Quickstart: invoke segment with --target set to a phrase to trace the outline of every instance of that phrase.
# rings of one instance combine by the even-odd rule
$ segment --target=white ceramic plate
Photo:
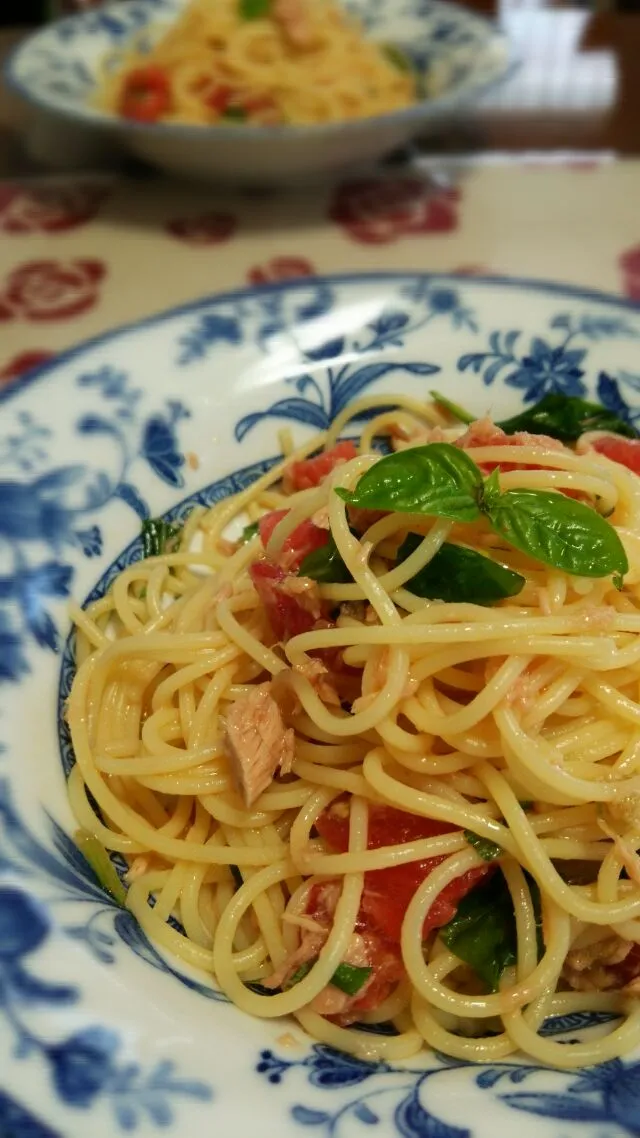
[[[402,391],[422,397],[434,385],[477,412],[508,413],[549,391],[594,395],[633,421],[640,419],[640,310],[625,301],[557,286],[495,279],[383,275],[310,280],[200,301],[83,345],[3,392],[0,432],[0,1132],[3,1138],[111,1138],[127,1133],[282,1138],[513,1138],[613,1138],[640,1134],[640,1062],[612,1063],[593,1071],[560,1073],[513,1061],[478,1068],[430,1055],[405,1065],[371,1065],[311,1044],[296,1025],[251,1020],[226,1003],[206,980],[159,956],[129,915],[103,894],[68,836],[73,829],[62,769],[73,761],[60,713],[72,679],[65,597],[86,598],[139,553],[140,517],[169,511],[178,518],[195,502],[212,502],[247,484],[274,454],[277,427],[289,424],[300,440],[323,426],[358,393]],[[574,1016],[549,1022],[544,1030],[571,1041],[579,1031],[602,1031],[596,1017]],[[183,459],[188,452],[200,457],[197,471]]]
[[[90,146],[98,130],[121,143],[134,154],[170,172],[213,181],[238,181],[265,184],[282,184],[373,161],[405,143],[431,123],[442,126],[443,115],[475,103],[480,95],[502,79],[510,66],[507,39],[489,21],[443,0],[346,0],[346,6],[361,17],[372,39],[406,47],[424,79],[432,97],[411,107],[376,118],[312,127],[201,126],[136,124],[104,113],[92,105],[102,61],[108,53],[118,52],[134,34],[157,38],[158,31],[173,22],[188,0],[127,0],[127,4],[111,3],[98,12],[86,12],[42,29],[18,48],[6,69],[7,80],[21,95],[48,113],[51,131],[56,129],[56,122],[66,122],[83,132]]]

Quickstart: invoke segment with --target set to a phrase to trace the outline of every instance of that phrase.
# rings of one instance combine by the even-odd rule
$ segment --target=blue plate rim
[[[640,302],[602,290],[541,279],[503,275],[472,275],[423,271],[396,270],[326,274],[212,293],[169,308],[158,310],[137,320],[120,324],[106,331],[85,339],[14,380],[0,390],[0,406],[33,384],[42,380],[88,350],[108,343],[120,337],[183,315],[199,312],[211,305],[288,291],[298,291],[316,284],[337,287],[345,284],[396,281],[412,278],[427,282],[470,283],[491,286],[500,285],[523,291],[530,290],[546,294],[561,295],[580,300],[587,300],[640,314]]]

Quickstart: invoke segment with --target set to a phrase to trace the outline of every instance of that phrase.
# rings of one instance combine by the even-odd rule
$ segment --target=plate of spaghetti
[[[85,12],[39,32],[18,49],[8,66],[8,80],[30,101],[85,128],[101,128],[139,156],[173,172],[209,178],[274,183],[370,162],[401,146],[455,107],[470,103],[504,76],[510,64],[505,36],[482,18],[438,0],[247,0],[134,0],[125,7],[115,3],[98,12]]]
[[[555,1138],[560,1120],[589,1135],[637,1135],[640,1124],[640,707],[640,450],[637,365],[640,313],[626,301],[558,286],[497,279],[380,275],[307,280],[204,300],[81,346],[4,391],[0,621],[0,1042],[4,1059],[0,1119],[13,1134],[183,1133],[197,1128],[247,1133],[257,1111],[268,1133],[358,1138],[367,1125],[399,1138],[508,1138],[514,1130]]]

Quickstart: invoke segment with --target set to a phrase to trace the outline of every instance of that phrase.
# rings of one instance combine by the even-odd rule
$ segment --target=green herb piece
[[[251,21],[268,17],[270,13],[272,5],[272,0],[239,0],[239,12],[240,18],[246,21]]]
[[[283,990],[288,990],[306,978],[315,963],[315,959],[304,963],[297,969],[283,986]]]
[[[488,504],[488,514],[492,527],[514,547],[543,563],[575,575],[598,578],[614,574],[623,574],[628,571],[628,560],[623,546],[614,528],[591,507],[558,493],[534,490],[514,490],[501,494]]]
[[[229,867],[236,891],[238,891],[244,884],[244,880],[241,872],[238,866],[232,863]]]
[[[144,558],[159,556],[173,548],[176,543],[175,539],[181,534],[181,527],[173,525],[162,519],[147,519],[142,523],[141,532]]]
[[[363,508],[422,514],[448,518],[459,521],[475,521],[479,516],[478,496],[482,488],[483,480],[479,468],[464,451],[447,443],[434,443],[400,451],[381,459],[360,478],[353,494],[339,487],[336,491],[349,504]]]
[[[242,122],[246,121],[248,116],[245,108],[240,106],[227,106],[221,115],[222,120]]]
[[[402,72],[407,73],[415,71],[415,66],[408,52],[394,43],[386,43],[380,45],[382,51],[392,65]]]
[[[308,554],[301,563],[298,575],[310,578],[321,583],[344,583],[352,581],[352,577],[338,550],[333,538],[330,534],[326,545]]]
[[[497,991],[503,971],[517,960],[517,933],[512,899],[504,875],[498,870],[487,880],[467,894],[459,904],[455,917],[438,932],[449,950],[474,969],[489,991]],[[529,875],[525,874],[531,895],[536,921],[538,958],[544,953],[540,896],[537,884]]]
[[[518,595],[525,583],[525,578],[474,550],[450,543],[444,543],[431,561],[404,586],[415,595],[428,599],[437,599],[442,601],[490,605],[502,599]],[[398,550],[398,563],[404,561],[420,544],[423,538],[411,532]]]
[[[437,391],[431,390],[430,394],[433,400],[461,422],[468,425],[475,421],[476,416],[473,415],[458,404],[450,400]]]
[[[599,404],[576,397],[553,393],[545,396],[537,403],[518,415],[497,424],[508,434],[523,431],[546,434],[565,442],[576,441],[584,432],[598,430],[610,431],[631,438],[637,437],[637,433],[632,426]]]
[[[359,967],[344,963],[340,963],[334,973],[331,980],[331,984],[347,994],[351,996],[356,995],[367,981],[372,972],[372,967]]]
[[[111,860],[107,849],[94,837],[85,831],[80,830],[75,833],[75,843],[82,854],[91,867],[100,884],[120,906],[124,906],[126,902],[126,890]]]
[[[499,845],[488,839],[484,838],[470,830],[464,830],[464,836],[467,841],[485,861],[490,862],[503,856],[504,851]]]
[[[246,526],[243,530],[239,541],[243,544],[250,542],[259,532],[259,523],[256,522]]]
[[[366,982],[373,971],[371,967],[358,967],[345,963],[341,963],[334,972],[330,982],[334,986],[351,996],[356,995]],[[283,990],[288,990],[306,978],[316,962],[317,958],[302,964],[283,986]]]

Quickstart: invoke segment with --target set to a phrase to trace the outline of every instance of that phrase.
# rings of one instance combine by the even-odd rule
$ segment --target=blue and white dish
[[[443,0],[346,0],[346,6],[361,17],[371,38],[405,47],[434,96],[394,113],[368,119],[313,127],[193,126],[178,124],[139,124],[108,114],[94,105],[102,62],[107,54],[119,51],[133,35],[148,35],[149,43],[176,18],[188,0],[129,0],[65,19],[34,34],[11,56],[6,73],[10,86],[46,113],[54,129],[56,118],[74,124],[87,139],[98,129],[139,157],[171,173],[212,181],[281,184],[372,162],[408,142],[417,133],[442,122],[450,113],[475,103],[480,95],[501,80],[509,68],[509,48],[505,36],[487,20]]]
[[[620,299],[558,286],[514,281],[395,274],[308,280],[203,300],[97,339],[62,356],[1,393],[0,450],[0,1135],[9,1138],[96,1138],[263,1134],[287,1138],[513,1138],[622,1138],[640,1133],[640,1056],[582,1072],[554,1072],[517,1059],[480,1068],[429,1053],[406,1064],[371,1064],[311,1043],[295,1023],[252,1020],[227,1003],[208,980],[156,952],[130,915],[105,895],[71,840],[74,824],[66,798],[64,772],[73,761],[64,725],[64,704],[73,674],[66,598],[96,596],[117,568],[140,556],[139,525],[148,514],[181,517],[194,502],[210,503],[246,485],[275,457],[277,428],[287,424],[300,441],[327,425],[356,395],[403,391],[422,398],[435,386],[475,411],[506,415],[550,392],[594,396],[631,423],[640,421],[640,309]],[[544,1030],[570,1043],[578,1033],[604,1030],[604,1016],[576,1015],[548,1021]]]

